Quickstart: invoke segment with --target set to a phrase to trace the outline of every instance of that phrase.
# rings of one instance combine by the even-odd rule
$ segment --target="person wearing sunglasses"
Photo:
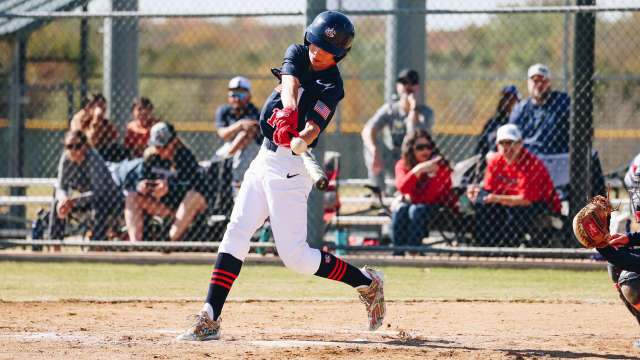
[[[391,207],[392,213],[392,241],[395,246],[420,246],[429,226],[429,215],[446,206],[457,212],[457,198],[452,193],[451,173],[452,169],[450,161],[443,155],[434,142],[429,132],[423,129],[417,129],[410,133],[405,144],[401,159],[395,165],[395,186],[403,194],[395,199]],[[403,256],[405,251],[394,251],[393,255]]]
[[[394,166],[401,157],[402,149],[402,144],[407,134],[418,128],[424,129],[431,133],[434,125],[434,113],[432,109],[422,103],[420,93],[421,88],[419,75],[417,71],[410,69],[405,69],[399,72],[396,84],[396,90],[399,98],[396,102],[383,104],[366,124],[361,134],[363,139],[365,164],[368,170],[370,180],[383,191],[383,197],[386,188],[385,178],[393,178]],[[379,141],[377,137],[381,131],[383,135],[383,141]]]
[[[110,172],[102,156],[94,149],[90,147],[85,133],[79,130],[74,130],[67,133],[64,138],[64,150],[58,166],[58,186],[55,192],[55,198],[52,204],[49,225],[49,239],[63,239],[65,234],[66,221],[70,213],[81,211],[91,211],[92,215],[91,228],[91,240],[107,240],[108,220],[110,215],[115,216],[121,211],[123,202],[122,194],[112,179]],[[77,194],[73,195],[74,190]]]
[[[133,121],[128,123],[125,132],[123,146],[132,153],[134,158],[139,158],[143,156],[143,152],[147,148],[147,144],[150,136],[149,133],[152,126],[161,121],[161,120],[155,117],[153,113],[154,107],[151,101],[145,97],[139,97],[134,100],[132,107],[132,111]]]
[[[249,79],[239,76],[230,80],[228,87],[228,100],[229,104],[218,107],[216,114],[216,120],[217,132],[223,144],[212,159],[233,157],[233,181],[240,184],[251,162],[258,154],[263,137],[260,133],[258,122],[260,115],[260,110],[251,102],[252,96],[252,87]]]
[[[550,210],[554,213],[559,214],[561,210],[561,204],[548,171],[544,164],[533,154],[525,149],[521,134],[516,125],[508,124],[497,129],[496,142],[498,151],[487,160],[487,166],[483,188],[470,184],[467,189],[467,196],[474,205],[476,225],[476,231],[475,235],[479,246],[519,246],[529,228],[531,221],[541,214]]]
[[[152,127],[150,131],[149,147],[144,153],[157,152],[156,161],[146,160],[142,179],[138,184],[135,192],[129,192],[125,199],[125,221],[128,227],[129,241],[134,242],[143,240],[144,220],[144,214],[160,217],[173,220],[169,233],[170,241],[179,241],[195,217],[207,209],[209,192],[203,178],[203,174],[194,154],[177,135],[175,128],[171,124],[160,122]]]

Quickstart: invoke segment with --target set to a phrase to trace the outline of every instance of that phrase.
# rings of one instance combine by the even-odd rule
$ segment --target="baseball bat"
[[[301,159],[302,157],[303,164],[307,172],[311,178],[316,188],[321,191],[324,191],[328,188],[329,182],[324,172],[319,165],[315,160],[309,153],[305,151],[300,154]]]

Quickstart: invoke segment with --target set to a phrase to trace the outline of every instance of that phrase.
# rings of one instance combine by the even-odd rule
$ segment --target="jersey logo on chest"
[[[325,87],[325,89],[323,91],[336,87],[332,84],[325,84],[320,81],[320,79],[319,79],[315,81],[317,82],[316,83],[320,85]]]

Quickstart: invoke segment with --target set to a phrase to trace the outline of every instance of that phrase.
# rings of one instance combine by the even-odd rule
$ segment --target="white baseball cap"
[[[507,140],[520,141],[522,138],[521,133],[515,124],[509,124],[501,126],[497,131],[496,136],[496,144],[503,140]]]
[[[228,88],[231,89],[238,88],[242,88],[248,90],[250,94],[252,91],[252,87],[250,82],[247,78],[240,76],[236,77],[235,77],[230,80]]]
[[[533,76],[537,75],[541,75],[548,79],[550,79],[551,74],[549,69],[546,65],[538,63],[532,66],[528,69],[528,78],[530,78]]]

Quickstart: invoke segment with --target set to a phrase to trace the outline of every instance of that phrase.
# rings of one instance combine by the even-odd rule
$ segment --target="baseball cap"
[[[150,146],[164,147],[168,144],[175,138],[176,134],[175,128],[171,124],[160,122],[152,126],[150,133],[150,137],[147,143]]]
[[[550,79],[551,74],[549,68],[545,65],[539,63],[532,66],[528,69],[528,78],[530,78],[535,75],[541,75],[548,79]]]
[[[250,82],[247,78],[240,76],[236,77],[235,77],[230,80],[228,88],[231,89],[238,88],[242,88],[248,90],[251,94],[252,90],[252,87]]]
[[[412,85],[415,85],[419,83],[419,74],[414,70],[406,68],[407,69],[404,69],[399,72],[397,82],[400,82],[405,79],[409,79]]]
[[[521,133],[515,124],[508,124],[502,126],[497,130],[496,139],[496,143],[497,143],[503,140],[507,140],[520,141],[522,138]]]
[[[503,88],[500,94],[502,96],[506,95],[507,94],[515,94],[517,99],[519,100],[522,98],[521,94],[517,89],[515,86],[511,85]]]

